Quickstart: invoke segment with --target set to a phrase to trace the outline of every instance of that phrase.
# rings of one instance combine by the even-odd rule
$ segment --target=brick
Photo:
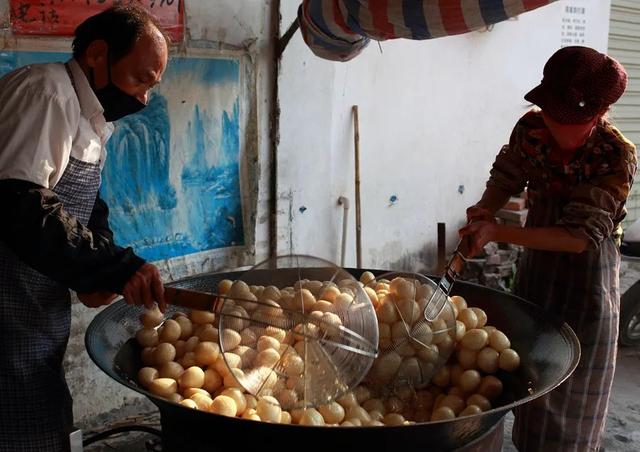
[[[490,288],[498,289],[502,289],[501,288],[500,280],[501,281],[500,275],[496,274],[484,274],[482,280],[483,278],[483,284]]]
[[[483,269],[483,273],[496,273],[498,268],[498,265],[486,265]]]
[[[518,252],[515,250],[501,250],[498,252],[499,256],[499,263],[504,264],[511,264],[516,262],[518,256]]]
[[[511,225],[515,225],[524,226],[527,217],[528,209],[517,211],[513,211],[502,209],[495,213],[497,217],[502,219],[504,224]]]
[[[498,253],[499,245],[498,243],[494,242],[490,242],[484,245],[484,252],[485,252],[487,256],[493,255]]]
[[[503,209],[513,211],[519,211],[525,209],[526,205],[526,203],[525,199],[516,197],[511,197],[508,202],[507,202],[503,208]]]
[[[513,264],[503,264],[499,266],[498,267],[498,273],[499,273],[501,277],[509,277],[513,275],[515,270]]]

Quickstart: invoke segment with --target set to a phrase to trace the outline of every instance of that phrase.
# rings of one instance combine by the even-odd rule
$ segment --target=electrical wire
[[[143,432],[155,435],[161,438],[161,431],[155,428],[141,425],[133,425],[129,426],[123,426],[103,431],[92,436],[83,441],[83,448],[94,443],[105,439],[117,434],[130,432],[137,431]]]

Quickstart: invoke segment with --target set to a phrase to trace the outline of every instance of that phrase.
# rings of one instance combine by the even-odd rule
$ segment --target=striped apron
[[[619,311],[619,252],[615,239],[610,237],[604,240],[597,249],[590,249],[580,254],[539,251],[527,249],[522,256],[516,278],[515,293],[539,306],[569,324],[578,336],[583,352],[575,373],[563,384],[549,394],[515,410],[513,441],[521,452],[540,451],[570,451],[581,452],[598,450],[605,424],[610,392],[613,380],[616,359]],[[555,224],[561,218],[564,202],[552,194],[540,192],[530,181],[530,208],[527,220],[527,227],[546,227]]]
[[[6,452],[11,451],[63,451],[69,448],[68,435],[73,425],[72,400],[64,377],[63,360],[70,332],[71,306],[69,290],[25,264],[0,241],[0,342],[2,349],[0,356],[0,451]],[[82,225],[87,226],[101,181],[101,169],[99,164],[89,163],[71,157],[69,162],[60,180],[53,189],[69,214],[75,216]]]

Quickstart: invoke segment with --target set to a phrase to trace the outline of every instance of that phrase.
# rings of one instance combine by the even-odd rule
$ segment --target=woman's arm
[[[509,199],[511,195],[508,191],[493,185],[488,185],[484,192],[480,201],[476,204],[468,208],[466,212],[468,222],[479,221],[494,221],[495,213],[505,205]]]
[[[495,213],[507,203],[510,197],[521,193],[527,185],[528,176],[525,170],[525,162],[521,152],[520,152],[522,137],[530,127],[527,122],[531,117],[533,113],[528,113],[519,120],[512,132],[508,144],[503,146],[497,156],[492,166],[485,190],[479,202],[467,209],[467,221],[493,221]]]
[[[569,231],[562,227],[528,228],[500,225],[486,221],[477,221],[462,228],[459,232],[461,236],[470,236],[470,242],[469,257],[477,255],[482,249],[485,244],[492,241],[497,242],[509,243],[523,246],[527,248],[539,250],[559,252],[580,253],[586,250],[588,246],[588,239],[572,235]]]
[[[482,197],[478,204],[479,206],[483,207],[489,211],[494,214],[506,204],[509,200],[511,196],[511,193],[496,186],[489,185],[484,192]]]

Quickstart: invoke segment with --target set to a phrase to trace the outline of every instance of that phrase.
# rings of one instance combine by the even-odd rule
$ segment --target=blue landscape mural
[[[133,247],[139,255],[149,260],[160,260],[213,249],[244,244],[243,222],[240,186],[240,136],[241,132],[240,109],[240,60],[232,58],[172,58],[160,84],[151,94],[148,106],[138,114],[127,117],[115,123],[115,130],[107,146],[107,158],[103,174],[101,195],[110,207],[110,225],[119,244]],[[65,53],[1,51],[0,56],[0,75],[27,64],[67,60],[69,56]]]

